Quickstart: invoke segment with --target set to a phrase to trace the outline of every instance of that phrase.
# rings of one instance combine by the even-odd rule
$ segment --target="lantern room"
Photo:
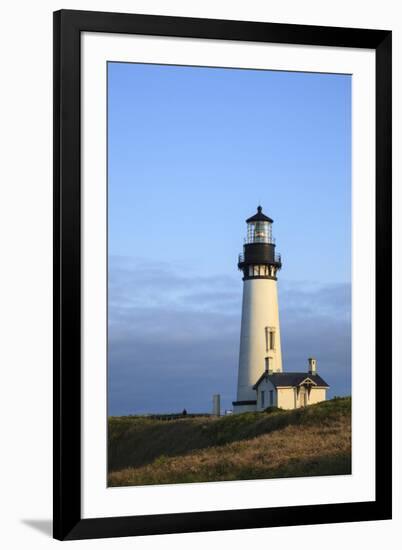
[[[256,214],[246,220],[247,228],[247,235],[243,249],[243,253],[239,255],[238,268],[243,271],[244,276],[244,280],[251,278],[265,278],[276,279],[277,271],[282,267],[281,257],[275,253],[275,241],[272,236],[272,228],[273,220],[262,212],[262,207],[258,206]]]
[[[246,240],[247,244],[260,243],[274,244],[272,236],[272,226],[273,220],[264,214],[263,214],[261,206],[258,206],[256,214],[246,220],[247,226],[247,238]]]

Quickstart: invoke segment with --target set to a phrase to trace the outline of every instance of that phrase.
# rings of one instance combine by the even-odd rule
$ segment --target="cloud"
[[[284,282],[280,287],[280,311],[282,350],[284,367],[287,371],[304,370],[307,366],[307,358],[311,356],[317,358],[319,372],[330,385],[329,396],[347,394],[351,393],[351,284],[343,284],[319,285],[309,282],[302,282],[294,283]]]
[[[109,263],[109,344],[108,348],[109,414],[124,414],[144,412],[168,412],[181,410],[185,407],[189,411],[210,411],[212,394],[220,392],[223,408],[231,408],[231,401],[235,398],[240,327],[242,282],[239,277],[218,276],[200,276],[187,269],[173,268],[167,264],[133,261],[120,257],[111,257]],[[318,359],[320,372],[331,385],[332,393],[348,393],[350,389],[350,285],[319,286],[312,283],[298,283],[280,282],[280,305],[282,348],[285,370],[304,370],[307,365],[307,357],[313,355]]]

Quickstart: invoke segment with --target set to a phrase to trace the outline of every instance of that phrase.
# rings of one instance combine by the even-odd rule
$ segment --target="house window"
[[[266,351],[276,350],[275,349],[275,330],[274,328],[266,327],[265,331],[266,333]]]
[[[270,406],[273,406],[274,402],[273,390],[270,390],[269,395],[270,393]]]
[[[264,408],[265,406],[265,391],[261,391],[261,407]]]

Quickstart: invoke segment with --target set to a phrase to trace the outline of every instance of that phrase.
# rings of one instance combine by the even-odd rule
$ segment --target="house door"
[[[307,406],[307,395],[306,391],[304,387],[302,387],[300,388],[299,401],[299,405],[300,407],[304,407]]]

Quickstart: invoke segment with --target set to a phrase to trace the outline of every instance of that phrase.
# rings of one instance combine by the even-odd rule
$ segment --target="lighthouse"
[[[256,214],[246,220],[247,232],[242,254],[239,255],[238,266],[243,276],[243,293],[237,390],[237,400],[233,402],[233,411],[237,413],[257,410],[257,400],[255,384],[264,374],[269,375],[282,372],[282,363],[280,329],[278,305],[277,276],[282,265],[280,256],[276,254],[272,230],[273,220],[262,212],[262,207],[258,206]]]

